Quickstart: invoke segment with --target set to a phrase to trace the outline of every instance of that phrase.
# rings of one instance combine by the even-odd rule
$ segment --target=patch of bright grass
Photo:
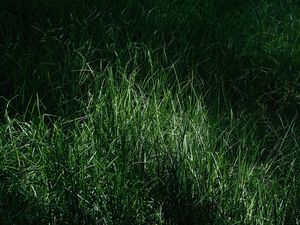
[[[98,92],[90,95],[81,117],[72,120],[58,119],[52,120],[51,115],[41,115],[32,122],[25,122],[6,116],[7,121],[1,126],[1,203],[1,211],[3,222],[14,223],[40,221],[47,223],[62,223],[66,221],[76,224],[84,223],[107,224],[147,224],[151,223],[162,224],[236,223],[251,224],[282,224],[288,221],[290,206],[295,203],[291,195],[296,195],[293,190],[296,183],[294,171],[296,169],[293,159],[280,153],[285,143],[285,139],[275,144],[273,151],[277,151],[273,157],[261,159],[265,150],[264,139],[257,139],[254,128],[248,127],[248,123],[232,116],[228,127],[220,131],[207,116],[208,111],[199,95],[190,95],[189,99],[184,99],[179,95],[186,89],[194,90],[191,82],[182,87],[177,85],[175,94],[157,78],[150,87],[146,88],[134,82],[138,73],[134,72],[127,74],[121,69],[107,68],[101,73],[93,72],[101,81]],[[285,167],[282,163],[292,162],[286,177],[278,176],[279,171]],[[289,127],[284,139],[288,137],[294,127]]]

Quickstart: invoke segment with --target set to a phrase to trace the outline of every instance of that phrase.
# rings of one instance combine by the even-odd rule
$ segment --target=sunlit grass
[[[175,223],[180,224],[221,223],[264,224],[284,223],[287,211],[293,200],[288,197],[293,186],[293,163],[287,178],[281,178],[288,181],[283,183],[276,173],[283,162],[289,162],[276,153],[272,158],[262,159],[265,149],[264,140],[255,138],[255,129],[247,127],[247,123],[232,116],[228,127],[220,132],[209,119],[201,97],[193,94],[192,81],[183,86],[175,85],[176,92],[172,93],[167,84],[161,83],[159,79],[152,80],[151,88],[142,87],[134,81],[139,73],[124,74],[124,70],[107,67],[102,73],[91,71],[101,82],[98,91],[90,95],[81,117],[70,120],[51,118],[51,115],[40,115],[33,121],[23,122],[7,116],[6,121],[1,128],[1,139],[2,215],[11,222],[21,220],[30,223],[34,220],[41,220],[53,223],[61,223],[68,220],[72,223],[123,224]],[[189,98],[183,99],[179,94],[188,89],[192,91]],[[275,145],[273,151],[280,151],[285,140],[281,144]]]

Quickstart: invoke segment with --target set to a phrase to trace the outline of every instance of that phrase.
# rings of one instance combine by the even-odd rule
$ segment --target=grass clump
[[[144,83],[143,86],[135,82],[139,72],[126,73],[124,69],[117,67],[107,67],[102,73],[92,72],[101,80],[98,92],[90,95],[81,117],[70,120],[62,119],[53,119],[50,115],[42,114],[34,121],[26,122],[11,118],[7,115],[7,121],[1,127],[1,175],[2,179],[1,212],[4,223],[30,223],[34,221],[57,224],[67,222],[75,224],[85,223],[102,224],[194,224],[205,223],[282,224],[289,220],[288,213],[293,202],[290,191],[296,181],[292,179],[295,165],[291,164],[289,176],[285,178],[277,177],[278,161],[289,162],[277,153],[271,158],[263,158],[265,141],[255,138],[256,130],[247,128],[247,122],[243,123],[234,117],[230,118],[230,125],[224,130],[220,131],[208,117],[208,109],[204,107],[202,98],[194,94],[192,82],[187,83],[183,87],[179,85],[171,86],[151,77],[153,84]],[[185,91],[191,96],[183,101],[181,95]],[[281,144],[272,149],[280,151]]]

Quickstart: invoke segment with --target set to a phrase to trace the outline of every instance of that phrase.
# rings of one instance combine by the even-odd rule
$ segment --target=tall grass
[[[297,185],[295,170],[294,151],[292,146],[288,146],[290,155],[282,154],[293,127],[287,127],[285,136],[273,146],[264,144],[268,136],[258,139],[251,120],[244,121],[232,115],[225,130],[219,130],[216,122],[210,121],[200,96],[194,94],[192,81],[184,85],[174,85],[175,92],[166,84],[152,77],[142,86],[135,81],[139,75],[135,70],[128,74],[123,68],[106,67],[100,74],[96,71],[89,72],[100,80],[98,92],[91,93],[80,117],[69,120],[52,118],[51,115],[41,114],[33,121],[21,121],[10,117],[7,111],[6,121],[1,127],[1,179],[2,223],[29,223],[41,221],[45,223],[58,224],[66,222],[77,224],[83,223],[104,224],[199,224],[203,223],[282,224],[291,221],[295,205],[295,185]],[[183,100],[180,94],[185,91],[191,93],[190,97]],[[270,158],[267,152],[266,146],[275,153]],[[39,107],[39,99],[35,100],[35,107]],[[291,163],[287,169],[286,163]],[[168,71],[156,71],[162,73]]]
[[[299,50],[296,45],[299,13],[296,2],[262,1],[253,2],[233,1],[228,5],[220,1],[152,1],[73,2],[46,1],[42,3],[21,0],[13,2],[2,2],[0,39],[1,58],[0,105],[0,224],[299,224],[299,142],[297,74]]]

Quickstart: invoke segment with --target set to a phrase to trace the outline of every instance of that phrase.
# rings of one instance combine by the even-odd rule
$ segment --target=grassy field
[[[89,0],[57,1],[1,0],[0,8],[0,224],[179,224],[300,224],[300,119],[300,4],[295,0],[258,0],[254,1],[234,0],[225,1],[217,0],[151,0]]]

